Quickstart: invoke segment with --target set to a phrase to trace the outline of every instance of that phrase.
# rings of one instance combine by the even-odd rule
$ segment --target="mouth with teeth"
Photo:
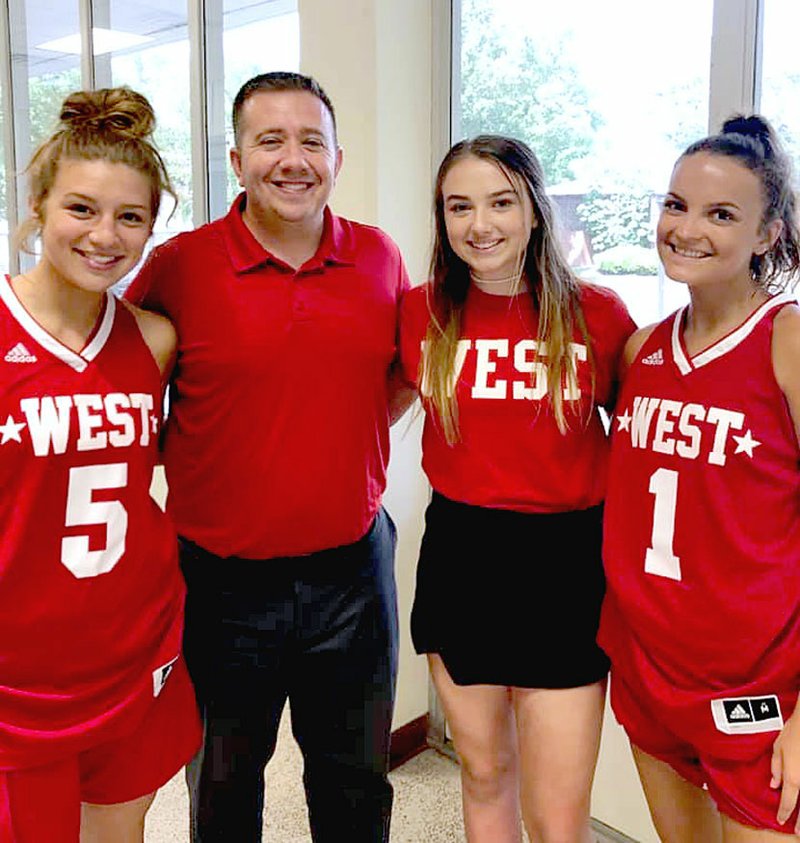
[[[91,268],[99,270],[105,270],[117,264],[124,258],[119,255],[109,255],[93,253],[77,249],[75,251],[88,263]]]
[[[500,239],[496,239],[489,241],[467,241],[470,247],[478,251],[488,251],[499,245],[503,241]]]
[[[694,249],[680,247],[673,243],[668,243],[666,244],[672,253],[680,257],[691,259],[703,259],[711,256],[711,253]]]
[[[273,180],[271,184],[278,189],[283,192],[299,194],[307,191],[314,187],[314,183],[306,181]]]

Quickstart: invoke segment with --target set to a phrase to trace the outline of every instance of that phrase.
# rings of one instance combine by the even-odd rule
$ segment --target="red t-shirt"
[[[110,295],[94,335],[78,355],[43,330],[23,308],[5,279],[0,278],[0,555],[0,769],[39,765],[128,733],[146,712],[166,675],[160,669],[180,655],[184,586],[178,565],[175,528],[149,495],[161,417],[161,375],[132,315]]]
[[[244,196],[239,196],[226,217],[175,238],[155,249],[126,295],[133,300],[170,317],[179,335],[178,361],[170,391],[170,412],[163,451],[169,487],[168,507],[181,534],[217,555],[259,558],[300,555],[352,542],[364,535],[381,502],[389,453],[387,372],[395,354],[398,302],[409,281],[397,246],[380,230],[336,217],[326,209],[323,238],[316,254],[296,271],[267,252],[254,238],[241,218]]]
[[[607,454],[607,436],[597,408],[612,401],[616,368],[625,343],[635,327],[623,303],[612,290],[588,284],[581,284],[581,304],[591,340],[595,371],[594,396],[584,340],[576,332],[573,350],[577,361],[579,394],[565,401],[570,429],[563,435],[558,429],[547,395],[545,363],[540,359],[534,380],[533,364],[538,318],[528,292],[512,297],[490,295],[471,285],[462,317],[457,393],[460,440],[449,446],[433,411],[427,402],[423,438],[423,467],[434,489],[450,499],[474,505],[527,512],[555,512],[582,509],[598,504],[604,497]],[[404,297],[401,313],[401,354],[404,374],[409,383],[417,383],[421,348],[429,318],[425,284],[412,290]],[[581,415],[573,415],[569,408],[579,402]]]
[[[720,754],[731,752],[729,736],[715,728],[711,699],[800,691],[800,448],[784,395],[775,378],[772,360],[773,319],[790,297],[778,296],[765,303],[736,330],[692,358],[683,346],[683,309],[657,326],[643,345],[626,376],[615,413],[605,524],[604,557],[608,587],[598,639],[628,683],[643,685],[687,740],[705,745],[712,740]]]

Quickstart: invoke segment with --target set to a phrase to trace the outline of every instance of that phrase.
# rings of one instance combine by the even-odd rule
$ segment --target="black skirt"
[[[551,514],[525,513],[479,507],[454,502],[434,492],[426,513],[426,527],[421,546],[411,624],[412,639],[417,653],[439,653],[457,685],[484,684],[537,688],[567,688],[588,685],[606,676],[610,661],[595,642],[605,584],[601,561],[602,505],[585,510]]]

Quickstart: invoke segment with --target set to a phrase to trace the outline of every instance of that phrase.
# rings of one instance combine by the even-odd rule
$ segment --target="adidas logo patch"
[[[641,362],[645,365],[663,365],[664,361],[663,350],[660,348],[654,352],[647,357],[643,358]]]
[[[780,731],[784,723],[777,695],[766,695],[759,697],[741,697],[717,699],[711,700],[712,715],[717,729],[725,734],[750,734]]]
[[[29,352],[23,343],[18,343],[5,354],[4,361],[11,363],[33,363],[37,362],[37,357]]]

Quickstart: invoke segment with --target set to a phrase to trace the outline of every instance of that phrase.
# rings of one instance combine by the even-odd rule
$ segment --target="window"
[[[794,0],[765,0],[763,19],[763,60],[761,70],[761,91],[759,111],[770,119],[795,162],[796,168],[800,166],[800,113],[795,104],[800,101],[800,55],[797,50],[796,34],[800,25],[800,5]]]
[[[151,245],[224,213],[237,188],[228,166],[229,112],[236,90],[250,76],[270,70],[297,70],[299,66],[299,25],[296,0],[151,0],[147,4],[113,0],[67,0],[54,4],[46,0],[8,0],[0,5],[0,36],[7,32],[11,50],[0,50],[0,149],[6,177],[0,197],[0,262],[2,271],[16,271],[18,259],[24,268],[31,259],[8,250],[8,234],[25,215],[24,179],[18,179],[19,193],[8,189],[9,180],[24,167],[36,143],[48,134],[56,120],[58,107],[67,93],[85,87],[103,87],[125,84],[143,93],[152,102],[158,122],[155,137],[179,196],[178,208],[171,217],[172,201],[165,201]],[[2,82],[10,79],[11,97]]]
[[[255,6],[248,5],[240,9],[235,8],[243,5],[240,0],[225,0],[224,6],[225,24],[223,39],[223,53],[225,57],[224,84],[225,137],[229,148],[233,143],[231,112],[234,97],[243,83],[257,74],[278,70],[297,70],[299,66],[299,16],[296,9],[296,2],[277,4],[262,3]],[[231,168],[226,163],[227,183],[226,199],[228,205],[240,190]],[[269,15],[263,14],[267,6],[274,7]],[[269,51],[264,50],[265,43],[272,45]]]
[[[528,142],[544,165],[550,194],[560,211],[565,251],[580,276],[618,289],[639,324],[653,321],[686,301],[686,289],[664,276],[654,248],[654,226],[674,161],[687,144],[709,133],[709,120],[736,111],[753,111],[757,69],[762,73],[762,110],[800,154],[800,117],[791,124],[793,112],[785,106],[800,97],[800,63],[791,36],[800,20],[800,11],[795,0],[673,0],[668,15],[653,15],[651,5],[637,0],[560,0],[556,3],[532,3],[519,0],[455,0],[454,17],[452,140],[487,131],[514,135]],[[759,12],[764,22],[763,67],[751,60],[759,54]]]

